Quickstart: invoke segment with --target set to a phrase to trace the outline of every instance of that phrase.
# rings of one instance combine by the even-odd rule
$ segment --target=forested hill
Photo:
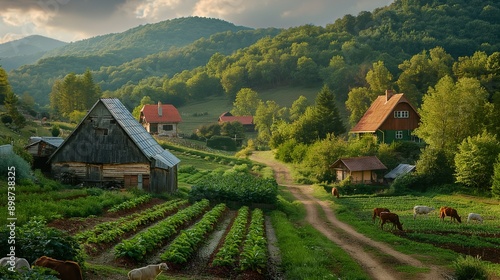
[[[178,47],[187,45],[198,39],[204,37],[208,37],[213,34],[226,31],[236,32],[240,30],[248,30],[251,28],[240,26],[236,26],[231,23],[217,19],[197,17],[187,17],[163,21],[158,23],[142,25],[120,33],[109,34],[75,42],[54,50],[45,54],[43,58],[58,56],[103,56],[111,54],[129,60],[162,51],[168,50],[172,47]]]
[[[67,43],[47,37],[36,35],[32,35],[16,40],[0,44],[0,61],[3,68],[8,71],[16,68],[22,65],[35,63],[39,59],[48,51],[66,45]]]
[[[360,97],[352,102],[370,103],[369,99],[382,93],[388,88],[408,94],[418,107],[423,94],[445,74],[451,74],[451,66],[462,57],[471,56],[478,52],[483,52],[488,56],[500,50],[500,2],[493,0],[397,0],[389,6],[361,13],[357,16],[347,15],[324,27],[307,25],[284,30],[275,37],[262,39],[251,46],[228,56],[215,55],[203,69],[168,78],[149,78],[134,85],[129,84],[114,92],[113,96],[120,97],[129,108],[137,106],[141,97],[138,92],[147,93],[151,99],[182,104],[191,99],[224,92],[232,98],[242,88],[262,89],[289,85],[298,87],[327,85],[334,91],[343,106],[351,89],[360,88],[368,89],[370,96]],[[201,94],[190,89],[190,85],[202,77],[207,81]],[[387,69],[388,73],[369,73],[379,61],[379,69]],[[372,75],[372,85],[367,82],[367,74]]]
[[[48,53],[34,65],[25,65],[9,72],[9,80],[13,89],[17,94],[21,95],[27,92],[34,97],[36,102],[40,103],[42,106],[48,104],[48,95],[55,79],[63,77],[71,72],[78,73],[83,73],[86,69],[95,70],[111,66],[117,66],[135,59],[177,48],[181,48],[203,38],[208,38],[212,35],[222,32],[252,31],[249,27],[237,26],[231,23],[218,19],[195,17],[188,17],[164,21],[159,23],[143,25],[121,33],[104,35],[72,43]],[[257,41],[243,41],[238,45],[233,47],[240,48]],[[207,62],[208,58],[198,63],[201,65]],[[155,70],[154,64],[148,67]],[[187,69],[183,67],[180,71]]]
[[[500,50],[500,2],[493,0],[396,0],[388,6],[371,11],[363,12],[356,16],[348,15],[325,27],[309,25],[284,30],[278,35],[264,38],[249,47],[233,45],[242,49],[230,55],[216,54],[203,68],[173,76],[164,77],[164,73],[179,73],[188,68],[180,69],[179,65],[192,60],[196,61],[199,54],[204,53],[205,43],[224,44],[226,39],[222,36],[190,45],[189,49],[167,51],[122,65],[121,57],[128,53],[134,53],[136,48],[117,50],[111,55],[96,55],[97,51],[86,57],[67,56],[44,59],[35,66],[26,66],[9,73],[9,79],[16,93],[20,94],[27,92],[34,96],[37,102],[45,105],[48,101],[48,94],[55,78],[61,77],[70,72],[82,73],[88,66],[93,72],[96,82],[102,83],[103,88],[114,92],[106,94],[121,97],[129,108],[136,106],[144,94],[148,94],[154,100],[171,101],[174,96],[178,102],[183,103],[191,99],[224,92],[233,97],[236,92],[243,87],[259,89],[284,85],[305,86],[328,84],[341,100],[346,100],[349,89],[367,86],[365,76],[375,62],[382,61],[396,81],[402,70],[412,67],[409,61],[414,55],[440,47],[455,60],[463,56],[470,56],[479,51],[489,54]],[[413,88],[395,87],[397,91],[408,93],[413,91],[420,95],[436,82],[438,76],[434,73],[418,73],[406,80],[406,85],[413,85]],[[189,85],[194,83],[201,84],[199,78],[205,82],[202,93]],[[208,21],[217,21],[212,19],[190,18],[181,20],[192,20],[209,25]],[[187,36],[192,28],[178,33]],[[124,86],[115,91],[120,85]],[[406,66],[401,64],[406,61]]]

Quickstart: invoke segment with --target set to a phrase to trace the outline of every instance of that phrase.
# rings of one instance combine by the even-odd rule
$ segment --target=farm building
[[[395,141],[419,141],[419,139],[411,133],[419,126],[420,117],[416,110],[405,97],[403,93],[396,94],[391,90],[387,90],[385,95],[378,96],[356,125],[349,132],[358,136],[367,134],[375,135],[380,142],[387,143],[391,143]]]
[[[227,122],[239,122],[243,125],[244,129],[248,132],[254,131],[255,126],[253,122],[253,116],[234,116],[229,112],[224,112],[224,113],[220,115],[218,119],[218,123],[221,124]]]
[[[140,113],[140,121],[139,121],[150,134],[157,134],[161,136],[177,137],[178,131],[178,125],[181,121],[181,117],[176,107],[170,104],[163,104],[159,101],[157,105],[144,105]]]
[[[33,159],[32,168],[35,169],[39,169],[43,172],[50,172],[50,166],[47,162],[49,158],[52,154],[62,143],[64,139],[60,137],[30,137],[28,145],[25,146],[25,150],[32,155]]]
[[[66,178],[70,177],[82,182],[99,185],[104,185],[109,183],[118,184],[127,188],[139,188],[152,193],[171,192],[177,191],[177,167],[180,160],[168,151],[162,148],[157,142],[137,121],[118,99],[100,99],[93,106],[81,122],[52,155],[49,159],[52,175],[59,178]]]
[[[378,171],[387,170],[387,167],[375,156],[365,156],[363,157],[343,158],[339,159],[333,163],[330,167],[331,169],[335,170],[337,181],[341,181],[345,179],[350,178],[352,183],[358,183],[367,184],[380,183],[381,181],[378,177]]]

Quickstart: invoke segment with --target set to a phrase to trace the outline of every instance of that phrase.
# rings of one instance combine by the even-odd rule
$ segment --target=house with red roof
[[[156,134],[162,136],[177,137],[178,124],[181,122],[181,117],[177,109],[174,105],[168,104],[163,104],[159,101],[157,105],[144,105],[140,113],[140,119],[139,121],[143,126],[149,134]]]
[[[246,131],[254,131],[255,126],[253,120],[253,116],[233,116],[230,112],[226,112],[221,115],[220,115],[218,119],[218,123],[221,124],[225,122],[239,122],[242,124]]]
[[[403,93],[397,94],[390,90],[386,90],[385,95],[378,96],[376,100],[371,105],[360,120],[350,131],[350,133],[360,136],[368,134],[376,136],[380,142],[387,143],[391,143],[397,141],[420,141],[412,132],[419,126],[420,121],[420,117],[416,109],[408,100]]]
[[[379,173],[384,170],[387,170],[387,167],[375,156],[361,156],[363,157],[341,158],[334,162],[330,167],[330,168],[334,170],[336,175],[337,181],[341,181],[350,177],[351,183],[358,184],[367,184],[380,183],[384,180],[379,178]]]

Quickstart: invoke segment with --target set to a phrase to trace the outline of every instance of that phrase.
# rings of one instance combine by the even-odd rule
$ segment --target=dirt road
[[[403,274],[394,269],[394,264],[401,264],[421,268],[420,271],[428,271],[413,276],[417,279],[427,280],[450,279],[446,276],[446,272],[435,266],[424,265],[421,261],[411,256],[396,251],[389,246],[383,243],[375,241],[359,233],[347,224],[338,220],[329,206],[329,202],[321,201],[312,196],[312,187],[305,185],[298,185],[294,184],[287,166],[273,159],[266,158],[261,152],[255,152],[250,158],[255,161],[263,163],[274,169],[276,179],[280,185],[286,186],[297,199],[303,203],[307,211],[306,220],[329,239],[337,244],[362,266],[365,271],[374,279],[389,280],[393,279],[395,280],[408,278],[408,274]],[[324,214],[317,212],[320,208]]]

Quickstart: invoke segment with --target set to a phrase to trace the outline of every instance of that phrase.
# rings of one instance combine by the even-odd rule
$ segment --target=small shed
[[[49,159],[52,168],[51,172],[54,177],[61,178],[68,174],[79,181],[99,185],[104,185],[108,183],[118,184],[127,188],[139,188],[152,193],[173,192],[177,191],[177,168],[180,160],[167,150],[163,149],[157,142],[132,115],[118,99],[110,98],[104,98],[97,101],[79,124],[52,155]]]
[[[394,181],[397,177],[414,171],[415,169],[415,165],[405,164],[399,164],[399,165],[384,176],[384,180],[385,179],[389,182],[390,182]]]
[[[337,181],[341,181],[345,179],[350,178],[352,183],[357,183],[368,184],[379,183],[381,182],[378,176],[378,172],[388,169],[376,156],[362,156],[364,157],[341,158],[334,162],[330,167],[335,170]]]
[[[60,137],[30,137],[28,145],[25,146],[25,150],[32,155],[33,159],[32,168],[35,169],[39,169],[43,172],[50,172],[50,166],[47,162],[49,158],[54,152],[62,143],[64,139]]]

